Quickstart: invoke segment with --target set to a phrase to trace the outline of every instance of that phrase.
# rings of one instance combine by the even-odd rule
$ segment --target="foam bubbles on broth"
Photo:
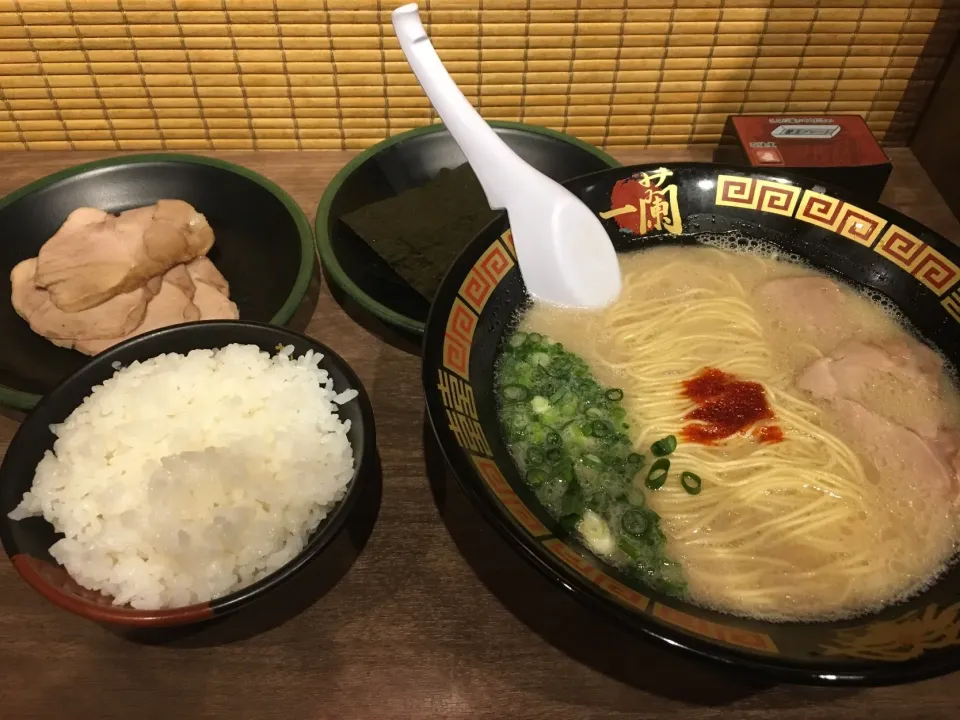
[[[849,428],[829,404],[813,400],[793,385],[798,373],[843,341],[881,342],[920,338],[897,307],[879,292],[842,286],[845,315],[834,327],[794,329],[786,317],[775,318],[753,298],[754,291],[768,281],[790,278],[828,276],[770,242],[739,232],[696,235],[700,246],[663,247],[620,256],[625,288],[619,301],[599,313],[561,309],[535,304],[521,311],[520,327],[548,336],[585,359],[600,383],[623,388],[632,438],[639,453],[655,439],[678,431],[690,406],[677,392],[679,382],[709,365],[762,383],[787,437],[783,443],[764,447],[740,437],[712,448],[682,442],[672,457],[673,468],[695,470],[705,479],[702,493],[692,497],[680,490],[676,477],[659,491],[641,490],[662,519],[669,556],[684,566],[692,602],[725,612],[772,620],[825,620],[857,615],[897,601],[929,586],[947,567],[957,547],[957,516],[923,486],[893,489],[887,476],[911,458],[895,454],[872,461],[852,439]],[[940,387],[948,430],[960,432],[956,369],[945,361]]]

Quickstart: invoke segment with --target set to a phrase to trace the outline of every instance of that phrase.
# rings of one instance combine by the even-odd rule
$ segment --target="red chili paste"
[[[686,415],[683,420],[693,421],[682,429],[681,436],[686,441],[708,445],[745,431],[762,421],[774,419],[774,414],[768,404],[763,387],[760,383],[739,380],[736,376],[713,368],[706,368],[694,378],[683,383],[683,395],[698,406]],[[778,425],[765,424],[755,428],[751,434],[758,442],[775,443],[783,440],[783,433]]]

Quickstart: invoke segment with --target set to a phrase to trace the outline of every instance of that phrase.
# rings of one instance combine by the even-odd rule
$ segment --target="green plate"
[[[61,348],[32,332],[11,306],[9,272],[18,262],[36,255],[41,245],[55,233],[70,212],[86,205],[115,213],[166,198],[184,199],[205,215],[217,238],[209,256],[230,284],[232,300],[238,305],[241,319],[281,324],[290,320],[305,295],[313,272],[313,240],[309,221],[295,201],[275,183],[241,166],[215,159],[179,154],[151,154],[111,158],[70,168],[33,182],[0,200],[0,225],[4,230],[0,253],[0,404],[27,410],[62,380],[77,371],[89,358],[78,352]]]
[[[414,290],[339,218],[364,205],[390,197],[429,181],[443,168],[453,168],[465,162],[463,154],[445,127],[438,124],[412,130],[392,136],[363,152],[344,166],[327,187],[320,201],[315,222],[318,255],[330,282],[362,308],[395,330],[418,338],[422,336],[431,303]],[[511,122],[490,122],[498,135],[528,163],[558,181],[565,181],[584,174],[619,166],[618,162],[597,148],[573,137],[541,127]]]

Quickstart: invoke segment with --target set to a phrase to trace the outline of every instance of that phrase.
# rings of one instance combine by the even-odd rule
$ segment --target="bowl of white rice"
[[[19,573],[35,589],[58,606],[101,623],[134,626],[178,625],[212,619],[257,599],[301,569],[333,540],[356,506],[364,484],[376,464],[375,431],[371,404],[356,374],[336,354],[310,338],[279,327],[243,321],[217,321],[179,325],[134,338],[99,355],[43,398],[21,425],[0,466],[0,540]]]

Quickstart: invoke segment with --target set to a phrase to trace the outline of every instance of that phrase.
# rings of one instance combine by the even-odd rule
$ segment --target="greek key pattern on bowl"
[[[496,240],[483,254],[470,271],[459,289],[459,295],[476,313],[480,314],[496,286],[516,264],[510,254],[500,240]]]
[[[469,380],[469,370],[470,350],[478,319],[478,315],[467,306],[458,296],[454,301],[447,323],[443,347],[443,366],[455,373],[465,380]]]
[[[868,247],[872,246],[886,224],[886,220],[855,206],[833,197],[809,190],[805,190],[799,204],[795,218],[838,234]]]
[[[796,187],[771,181],[730,175],[718,176],[715,204],[789,216],[796,207],[795,219],[830,231],[872,249],[910,274],[939,297],[946,295],[960,278],[960,268],[941,253],[912,234],[874,214],[831,196],[805,189],[798,203],[795,197],[801,193]],[[941,302],[951,316],[960,323],[960,298],[951,296]]]
[[[800,194],[800,189],[792,185],[766,180],[727,175],[719,175],[717,183],[715,205],[726,206],[788,216],[792,216],[797,205]]]
[[[513,258],[517,258],[517,254],[512,235],[512,231],[509,229],[500,236],[500,239],[507,248]]]
[[[915,236],[895,225],[891,225],[873,249],[912,275],[939,296],[943,296],[960,278],[960,268],[940,253]]]
[[[941,301],[941,304],[950,316],[954,318],[954,320],[960,323],[960,289],[952,293]]]

